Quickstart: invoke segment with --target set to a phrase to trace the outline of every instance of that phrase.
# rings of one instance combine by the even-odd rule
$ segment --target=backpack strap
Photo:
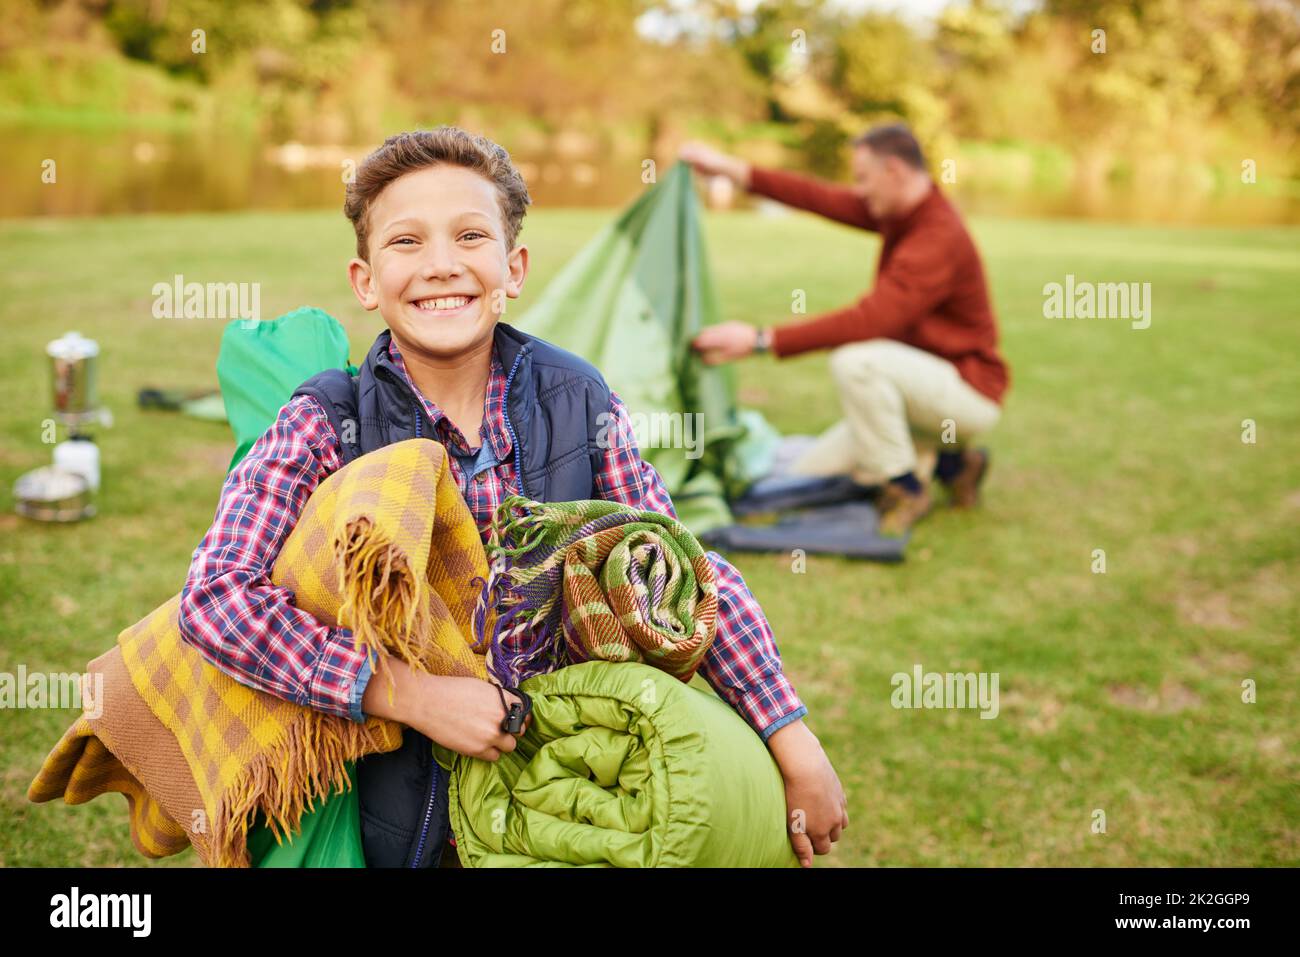
[[[358,379],[342,369],[327,369],[311,377],[294,391],[293,397],[304,395],[312,397],[322,406],[333,428],[341,450],[343,464],[347,464],[362,454],[360,443],[360,419],[358,407]]]

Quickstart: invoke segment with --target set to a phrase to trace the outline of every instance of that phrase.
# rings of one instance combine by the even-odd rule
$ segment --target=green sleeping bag
[[[782,776],[761,738],[723,701],[645,664],[592,661],[531,678],[521,685],[533,699],[533,721],[516,750],[491,763],[438,750],[441,763],[452,769],[449,799],[451,819],[461,863],[468,867],[564,866],[669,867],[797,867],[786,829],[786,808]]]

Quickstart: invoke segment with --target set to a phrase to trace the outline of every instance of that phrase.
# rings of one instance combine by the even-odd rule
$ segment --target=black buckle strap
[[[513,734],[523,733],[525,721],[532,711],[532,701],[528,694],[517,688],[507,688],[497,685],[498,691],[506,714],[501,723],[501,730],[506,733]],[[507,703],[505,696],[506,690],[520,697],[522,704],[515,702]]]

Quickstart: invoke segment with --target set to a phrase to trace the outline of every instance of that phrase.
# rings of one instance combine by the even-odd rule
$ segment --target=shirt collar
[[[925,211],[943,201],[942,195],[939,190],[937,185],[932,179],[927,192],[920,202],[905,214],[895,219],[885,220],[883,232],[891,236],[900,236],[912,228]]]
[[[504,425],[504,397],[506,377],[494,337],[491,353],[489,376],[484,409],[484,416],[475,448],[484,440],[488,441],[496,458],[504,462],[512,452],[509,434]],[[440,438],[446,438],[457,444],[465,443],[464,447],[455,451],[462,453],[469,450],[468,440],[443,411],[420,391],[411,378],[396,343],[390,334],[387,352],[389,358],[411,390],[419,399]]]

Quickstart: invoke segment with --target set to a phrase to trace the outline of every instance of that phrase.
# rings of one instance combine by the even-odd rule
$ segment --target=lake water
[[[88,131],[68,129],[0,128],[0,163],[6,187],[0,194],[0,218],[265,209],[342,208],[344,164],[364,158],[366,148],[272,145],[219,132]],[[1263,186],[1190,190],[1178,184],[1144,183],[1140,187],[1020,187],[1006,176],[983,178],[967,175],[959,184],[945,187],[969,214],[1018,217],[1074,218],[1163,223],[1249,225],[1300,223],[1300,190],[1292,189],[1289,196],[1269,195]],[[642,191],[640,156],[600,156],[558,159],[553,155],[514,154],[537,207],[620,207]],[[44,182],[41,174],[53,159],[54,183]]]

